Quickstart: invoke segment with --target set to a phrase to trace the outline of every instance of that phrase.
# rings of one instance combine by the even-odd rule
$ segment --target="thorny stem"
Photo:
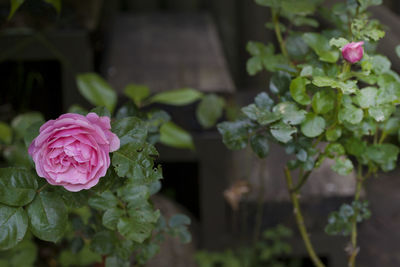
[[[259,189],[258,193],[257,206],[256,221],[253,235],[253,242],[255,243],[257,242],[259,237],[262,224],[264,197],[264,176],[263,176],[266,164],[261,164],[259,172]]]
[[[295,217],[297,225],[310,258],[316,267],[325,267],[325,266],[317,255],[314,249],[310,240],[308,232],[307,232],[303,216],[300,208],[299,199],[299,194],[293,190],[293,180],[289,170],[286,166],[284,170],[288,190],[294,210],[293,210]]]
[[[281,32],[279,24],[279,16],[278,12],[274,9],[272,9],[272,18],[274,26],[275,33],[280,46],[280,49],[285,58],[287,58],[288,60],[289,57]]]
[[[350,267],[355,267],[355,265],[356,257],[359,251],[359,249],[357,246],[357,220],[358,212],[356,209],[354,216],[354,218],[352,222],[351,241],[351,253],[349,258],[348,265]],[[362,168],[361,163],[358,167],[357,177],[356,188],[354,199],[354,201],[358,201],[360,198],[362,188],[364,180],[367,178],[372,174],[370,170],[369,170],[367,174],[363,177],[362,172]]]

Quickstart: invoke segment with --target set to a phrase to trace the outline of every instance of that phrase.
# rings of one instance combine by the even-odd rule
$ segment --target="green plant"
[[[299,230],[310,257],[315,266],[324,266],[314,249],[306,229],[299,201],[300,191],[314,169],[318,168],[326,158],[335,159],[331,169],[341,175],[350,174],[355,167],[357,174],[357,182],[353,205],[346,205],[330,216],[327,232],[331,234],[345,234],[351,236],[349,254],[349,266],[355,266],[355,259],[360,249],[357,244],[357,223],[369,217],[367,202],[360,203],[360,194],[365,180],[379,171],[389,171],[395,168],[399,152],[398,139],[400,120],[397,106],[400,100],[400,76],[391,70],[391,63],[388,58],[375,52],[376,44],[385,34],[379,22],[369,18],[368,7],[381,4],[382,0],[349,0],[344,3],[339,3],[328,9],[322,5],[323,0],[255,0],[257,4],[269,8],[271,12],[272,22],[265,25],[274,30],[280,51],[276,52],[274,45],[251,41],[246,47],[251,56],[247,63],[248,74],[253,75],[265,70],[273,73],[269,83],[270,96],[265,91],[256,97],[254,103],[242,108],[242,118],[235,121],[219,123],[218,128],[228,148],[236,150],[245,148],[249,144],[258,157],[264,157],[268,154],[269,142],[276,142],[283,146],[291,157],[284,170],[288,191],[294,207],[294,213]],[[363,58],[347,61],[341,57],[341,53],[346,56],[347,43],[360,42],[365,44],[365,51],[357,51]],[[318,13],[328,24],[330,28],[322,29],[316,19]],[[291,177],[294,169],[300,170],[297,182]]]
[[[212,267],[216,266],[229,267],[249,267],[258,266],[281,267],[293,267],[300,266],[300,262],[297,260],[284,259],[289,256],[291,252],[291,246],[287,243],[285,239],[290,238],[292,234],[291,230],[279,224],[277,227],[266,230],[262,235],[262,239],[251,246],[240,247],[234,250],[228,250],[221,252],[215,252],[199,251],[196,255],[196,260],[200,267]]]
[[[215,95],[205,95],[193,89],[179,89],[151,95],[148,87],[130,84],[126,87],[125,93],[129,101],[117,109],[117,94],[105,80],[93,72],[77,75],[77,84],[82,95],[96,107],[90,111],[111,118],[111,131],[117,135],[120,141],[120,148],[112,153],[110,166],[105,176],[101,178],[98,184],[89,190],[71,192],[59,186],[51,186],[34,171],[34,165],[27,152],[28,146],[38,134],[39,128],[44,122],[43,114],[36,112],[20,114],[9,123],[0,122],[0,151],[5,161],[0,171],[0,263],[6,266],[34,266],[38,247],[32,236],[45,241],[55,242],[57,246],[53,246],[48,261],[58,261],[61,266],[84,265],[101,262],[107,266],[127,266],[131,263],[141,265],[158,252],[159,246],[166,234],[178,237],[184,243],[190,242],[191,236],[187,229],[191,219],[178,213],[167,220],[153,207],[150,197],[161,189],[162,169],[154,163],[158,155],[154,145],[158,143],[179,148],[194,149],[192,137],[188,132],[171,121],[169,114],[162,110],[147,107],[153,103],[181,106],[199,101],[197,116],[206,124],[214,124],[217,119],[214,113],[210,114],[207,105],[213,105],[214,109],[223,109],[224,101]],[[86,115],[88,111],[74,104],[68,112]]]

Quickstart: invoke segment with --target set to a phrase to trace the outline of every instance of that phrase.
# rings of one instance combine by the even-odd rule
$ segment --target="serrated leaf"
[[[217,125],[218,130],[223,138],[223,143],[230,149],[235,150],[239,150],[245,148],[247,144],[249,132],[249,128],[251,127],[251,123],[246,120],[241,120],[233,122],[224,122]]]
[[[376,55],[371,58],[371,62],[373,67],[374,74],[375,73],[379,75],[385,73],[389,71],[391,67],[391,63],[389,59],[387,57],[380,55]]]
[[[197,119],[201,125],[205,128],[209,128],[214,126],[221,117],[223,113],[223,110],[225,103],[224,99],[214,94],[205,95],[197,107],[196,111],[196,115]]]
[[[363,117],[363,113],[362,109],[360,109],[351,104],[352,105],[347,105],[340,108],[338,116],[340,122],[347,122],[351,124],[358,124],[362,121]]]
[[[37,237],[41,239],[46,241],[57,242],[62,238],[67,226],[67,222],[68,218],[67,210],[61,197],[57,194],[53,192],[42,191],[36,195],[35,199],[27,207],[27,211],[30,222],[30,229],[33,234]]]
[[[113,112],[117,102],[117,94],[112,88],[102,77],[95,73],[85,73],[81,74],[78,74],[76,78],[79,91],[85,98],[88,101],[92,104],[96,106],[105,106],[111,113]]]
[[[352,163],[348,158],[342,157],[340,157],[335,159],[335,164],[331,166],[332,170],[333,170],[340,175],[344,176],[350,174],[354,168]]]
[[[269,151],[269,145],[268,141],[267,136],[266,134],[258,133],[253,135],[252,135],[250,139],[250,144],[252,149],[256,155],[260,158],[264,158],[268,155]]]
[[[89,203],[88,201],[89,206],[95,209],[107,211],[106,210],[112,209],[117,206],[118,202],[118,200],[114,194],[110,191],[107,191],[94,195],[89,198]]]
[[[153,165],[154,160],[158,155],[158,153],[154,146],[147,144],[138,145],[133,143],[129,143],[113,153],[112,158],[112,164],[116,172],[119,177],[126,177],[138,182],[150,183],[162,178],[161,169],[154,169]]]
[[[177,148],[189,149],[193,149],[195,148],[191,134],[179,126],[174,123],[170,121],[168,122],[163,124],[160,128],[160,143],[164,144],[165,145]]]
[[[305,120],[302,122],[301,126],[301,130],[304,135],[311,138],[318,136],[323,133],[324,129],[325,129],[326,123],[323,117],[317,115],[312,113],[308,113],[306,116]]]
[[[0,168],[0,203],[12,206],[23,206],[29,203],[34,199],[38,186],[35,175],[26,170],[22,169],[9,167],[10,168]]]
[[[146,239],[150,237],[152,229],[153,229],[153,225],[146,222],[142,222],[135,220],[127,218],[120,218],[117,227],[119,232],[126,238],[130,240],[132,240],[139,243],[143,243]]]
[[[248,59],[246,63],[246,69],[249,75],[253,76],[255,75],[263,69],[262,60],[261,58],[257,57],[252,57]]]
[[[330,63],[334,63],[338,60],[339,56],[339,52],[336,50],[332,50],[332,48],[330,47],[328,39],[324,36],[320,34],[316,33],[304,33],[303,35],[303,39],[314,51],[319,57],[320,60],[323,61]]]
[[[394,106],[390,104],[385,104],[383,105],[382,105],[371,107],[368,110],[368,114],[372,117],[378,122],[384,121],[388,119],[395,110],[395,106]]]
[[[246,116],[252,120],[256,121],[261,125],[266,125],[276,121],[280,119],[280,116],[277,114],[269,111],[264,108],[262,109],[258,108],[255,104],[251,104],[247,106],[242,108],[241,110]]]
[[[117,228],[117,224],[119,220],[122,216],[123,215],[123,211],[119,209],[115,208],[111,209],[109,209],[105,211],[102,217],[102,222],[104,226],[108,229],[112,230],[116,230]]]
[[[311,98],[307,95],[306,90],[306,86],[309,82],[306,78],[300,77],[298,77],[291,81],[290,86],[290,92],[293,99],[300,104],[305,105],[307,105],[311,103]]]
[[[391,144],[375,144],[368,147],[367,146],[366,154],[369,159],[376,163],[380,165],[381,168],[385,171],[389,171],[395,168],[395,163],[396,163],[399,152],[399,148],[395,145]]]
[[[288,91],[289,91],[289,89],[291,81],[291,77],[287,72],[279,71],[278,71],[271,77],[269,85],[270,91],[274,94],[278,94],[282,95]]]
[[[375,105],[376,99],[377,94],[378,92],[377,88],[373,87],[366,87],[357,92],[356,99],[357,104],[362,108],[368,108]]]
[[[335,93],[331,90],[322,90],[315,93],[312,99],[312,106],[315,113],[320,114],[325,114],[329,112],[334,109],[335,103]]]
[[[124,94],[128,97],[134,102],[137,107],[141,106],[142,101],[148,97],[149,97],[150,93],[150,89],[147,86],[143,85],[132,84],[128,84],[125,88],[124,90]]]
[[[203,93],[197,90],[190,88],[183,88],[181,89],[171,90],[163,92],[156,94],[149,98],[149,102],[152,103],[157,103],[177,106],[181,106],[190,104],[196,101],[201,99],[203,97]]]
[[[134,117],[128,117],[120,119],[113,120],[111,124],[112,128],[112,132],[116,134],[120,140],[120,146],[124,146],[126,144],[131,143],[135,143],[139,145],[145,143],[147,136],[147,130],[146,126],[144,122],[138,118]]]
[[[15,246],[24,238],[28,225],[28,218],[23,208],[17,208],[11,207],[1,204],[0,205],[0,250],[4,250],[9,249]]]
[[[281,117],[283,122],[286,124],[295,125],[297,125],[304,121],[306,112],[305,110],[299,110],[296,104],[292,102],[282,102],[273,107],[273,112]]]
[[[103,255],[108,255],[113,253],[115,249],[115,243],[117,243],[117,238],[114,232],[108,231],[109,230],[105,230],[95,233],[91,241],[90,247],[92,251],[98,254]]]
[[[282,122],[280,122],[275,124],[270,127],[270,131],[274,138],[283,143],[286,143],[293,139],[292,134],[296,133],[297,132],[297,128],[286,124]]]

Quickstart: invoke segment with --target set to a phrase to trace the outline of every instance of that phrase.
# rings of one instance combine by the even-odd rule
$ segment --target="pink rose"
[[[78,114],[68,113],[61,116],[55,120],[50,120],[41,126],[39,135],[33,140],[28,150],[35,163],[37,174],[46,179],[51,185],[60,185],[68,190],[73,192],[91,188],[97,184],[100,178],[104,176],[110,164],[110,160],[109,153],[119,149],[120,143],[119,139],[115,134],[110,131],[110,118],[105,116],[101,117],[94,113],[89,113],[86,117]]]
[[[365,43],[362,41],[360,42],[352,42],[345,45],[342,49],[342,55],[345,60],[351,63],[353,63],[357,62],[361,60],[363,56],[363,49],[362,45]]]

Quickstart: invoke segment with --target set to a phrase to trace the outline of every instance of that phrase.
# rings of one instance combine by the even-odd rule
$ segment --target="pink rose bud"
[[[110,131],[110,118],[105,116],[101,117],[94,113],[89,113],[86,117],[78,114],[68,113],[61,116],[55,120],[50,120],[41,126],[39,135],[33,140],[28,150],[35,163],[37,174],[46,179],[49,184],[62,186],[66,189],[73,192],[91,188],[96,185],[101,177],[105,176],[110,163],[109,153],[119,149],[120,141],[118,137]]]
[[[342,49],[342,55],[345,60],[351,63],[353,63],[357,62],[361,60],[363,56],[363,49],[362,45],[365,43],[362,41],[360,42],[352,42],[345,45]]]

